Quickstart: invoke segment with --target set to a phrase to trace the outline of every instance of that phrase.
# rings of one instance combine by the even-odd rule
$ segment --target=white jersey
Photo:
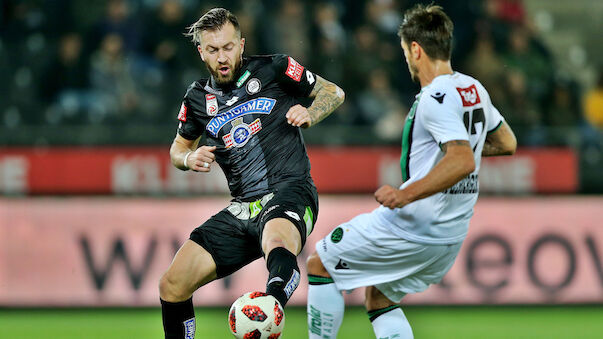
[[[405,239],[415,242],[429,244],[449,244],[461,242],[466,236],[471,216],[479,193],[478,174],[483,146],[487,135],[502,125],[503,117],[492,104],[489,94],[479,81],[469,76],[456,72],[454,74],[438,76],[417,95],[405,122],[403,133],[401,163],[403,183],[400,188],[404,188],[427,175],[444,155],[440,146],[452,140],[468,140],[473,150],[476,170],[449,189],[426,198],[418,200],[401,208],[391,209],[382,206],[371,212],[388,226],[392,232]]]

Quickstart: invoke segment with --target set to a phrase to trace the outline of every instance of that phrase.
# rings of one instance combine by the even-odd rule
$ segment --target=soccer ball
[[[231,332],[235,338],[242,339],[275,339],[279,338],[284,327],[285,321],[284,310],[276,298],[263,292],[255,292],[249,292],[238,298],[232,305],[229,312],[229,325]]]

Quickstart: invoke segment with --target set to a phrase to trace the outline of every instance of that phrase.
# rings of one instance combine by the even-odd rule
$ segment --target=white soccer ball
[[[248,292],[236,300],[232,305],[229,312],[229,325],[231,332],[235,338],[244,339],[275,339],[280,338],[285,322],[285,315],[282,307],[276,298],[263,292]]]

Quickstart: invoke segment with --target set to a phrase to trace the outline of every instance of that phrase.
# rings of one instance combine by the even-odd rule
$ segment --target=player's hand
[[[214,152],[217,146],[201,146],[194,151],[190,154],[187,160],[187,164],[190,170],[198,172],[209,172],[211,169],[211,165],[215,160],[215,156]]]
[[[311,125],[311,118],[306,108],[298,104],[291,107],[286,114],[287,122],[291,125],[298,127],[306,128]]]
[[[378,202],[382,205],[391,209],[403,207],[405,205],[409,203],[405,198],[404,191],[395,188],[389,185],[384,185],[377,190],[374,195],[377,202]]]

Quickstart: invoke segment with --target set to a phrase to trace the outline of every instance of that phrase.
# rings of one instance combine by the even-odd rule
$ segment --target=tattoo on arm
[[[471,147],[468,141],[466,140],[452,140],[444,144],[440,144],[440,147],[443,153],[446,153],[448,145],[454,145]]]
[[[492,156],[501,155],[506,153],[504,149],[494,144],[487,141],[484,144],[482,152],[482,156]]]
[[[322,120],[332,113],[335,109],[343,103],[345,96],[343,90],[333,83],[326,80],[319,76],[317,76],[317,82],[309,96],[314,98],[313,102],[307,110],[311,118],[311,127]]]

